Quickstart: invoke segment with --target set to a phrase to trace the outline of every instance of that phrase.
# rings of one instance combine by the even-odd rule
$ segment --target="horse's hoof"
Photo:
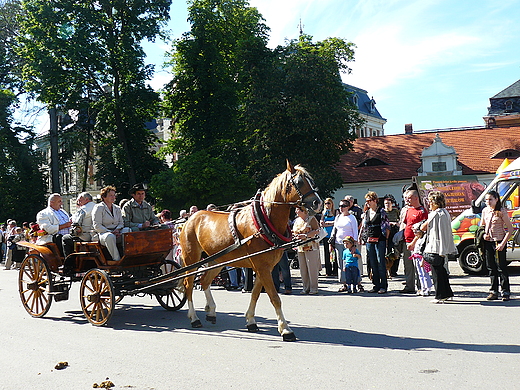
[[[282,336],[284,341],[290,342],[297,341],[297,339],[294,333],[292,331],[291,333],[283,334]]]
[[[213,323],[211,324],[216,324],[216,316],[212,316],[208,315],[206,317],[206,321]]]
[[[201,328],[202,326],[202,324],[200,320],[197,320],[191,323],[192,328]]]
[[[251,324],[247,325],[247,330],[250,332],[255,333],[259,331],[259,329],[256,323]]]

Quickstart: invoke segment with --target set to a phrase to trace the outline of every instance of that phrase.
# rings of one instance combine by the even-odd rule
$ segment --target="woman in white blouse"
[[[345,248],[342,240],[347,236],[353,237],[356,242],[358,241],[358,224],[354,215],[350,214],[350,207],[352,206],[348,200],[342,199],[339,205],[340,214],[336,216],[333,229],[331,235],[334,239],[334,245],[336,252],[336,257],[338,264],[339,282],[343,284],[339,291],[347,291],[347,287],[345,284],[345,273],[343,261],[343,251]]]

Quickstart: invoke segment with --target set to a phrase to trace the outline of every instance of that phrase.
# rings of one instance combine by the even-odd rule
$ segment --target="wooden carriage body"
[[[95,325],[104,325],[111,316],[115,305],[125,296],[138,294],[133,290],[142,289],[148,280],[180,268],[180,264],[165,259],[174,246],[173,229],[152,229],[122,234],[122,242],[118,245],[122,258],[117,261],[112,260],[108,250],[98,242],[75,242],[75,251],[66,258],[62,256],[56,244],[39,245],[27,242],[20,242],[19,245],[28,247],[28,253],[21,265],[19,276],[19,291],[24,307],[32,317],[41,317],[46,314],[52,301],[68,300],[72,282],[81,281],[80,292],[80,299],[83,311],[88,320]],[[148,294],[155,295],[161,306],[168,310],[177,310],[183,306],[186,300],[181,282],[172,281],[172,283],[147,291]]]

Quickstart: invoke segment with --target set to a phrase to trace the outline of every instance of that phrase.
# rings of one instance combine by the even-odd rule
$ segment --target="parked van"
[[[516,158],[512,163],[505,167],[487,187],[476,200],[472,201],[472,206],[461,213],[452,220],[452,229],[454,240],[458,250],[458,260],[461,267],[465,272],[472,274],[478,274],[486,272],[486,267],[485,263],[474,244],[474,234],[480,223],[482,209],[486,207],[484,199],[486,194],[493,189],[500,194],[502,205],[506,208],[514,226],[515,231],[508,244],[507,257],[508,262],[520,260],[520,199],[519,195],[520,175],[520,158]]]

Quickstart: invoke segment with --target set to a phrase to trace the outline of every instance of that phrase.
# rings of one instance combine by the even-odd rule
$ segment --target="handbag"
[[[327,232],[322,226],[319,230],[318,235],[318,241],[320,241],[326,237],[327,237]]]
[[[424,253],[422,258],[432,266],[442,266],[444,263],[445,258],[435,253]]]

